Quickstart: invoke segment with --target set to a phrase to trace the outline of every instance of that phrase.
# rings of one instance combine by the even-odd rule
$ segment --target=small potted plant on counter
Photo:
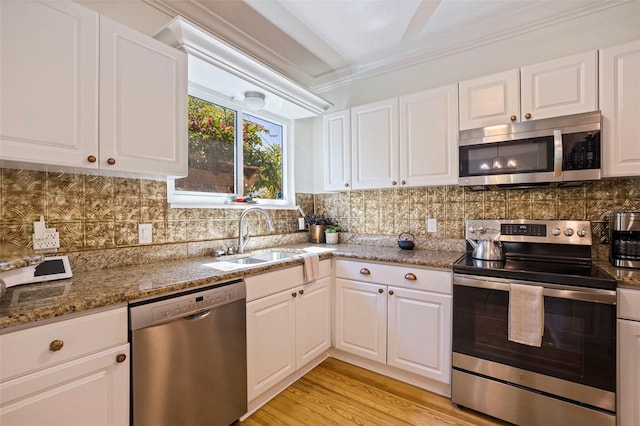
[[[339,239],[338,232],[341,232],[345,230],[339,225],[334,225],[330,224],[325,227],[325,235],[326,243],[329,244],[337,244]]]

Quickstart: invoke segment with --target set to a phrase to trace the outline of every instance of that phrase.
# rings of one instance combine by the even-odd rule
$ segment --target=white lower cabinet
[[[3,426],[18,425],[129,425],[129,345],[127,341],[127,315],[126,306],[112,310],[88,315],[10,333],[0,336],[1,371],[0,394],[0,422]]]
[[[618,319],[617,323],[618,355],[617,424],[621,426],[636,425],[640,417],[640,290],[618,289]]]
[[[451,333],[451,273],[410,267],[338,260],[336,264],[335,339],[336,349],[444,383],[450,383]]]
[[[321,262],[321,270],[327,270],[326,276],[307,284],[302,284],[302,268],[298,267],[247,278],[248,299],[247,308],[247,363],[248,401],[252,401],[325,352],[331,346],[331,307],[329,265],[330,261]],[[269,289],[279,286],[289,287],[276,293],[263,296],[259,292],[269,293]],[[254,292],[253,288],[259,288],[258,292]]]

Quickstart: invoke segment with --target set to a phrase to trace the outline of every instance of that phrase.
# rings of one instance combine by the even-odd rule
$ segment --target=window
[[[286,135],[287,125],[285,120],[244,112],[241,106],[216,98],[210,94],[195,89],[190,91],[189,102],[189,169],[187,178],[176,179],[168,183],[169,200],[172,205],[187,206],[219,205],[232,202],[236,197],[251,196],[261,205],[293,206],[293,192],[287,188],[286,145]]]

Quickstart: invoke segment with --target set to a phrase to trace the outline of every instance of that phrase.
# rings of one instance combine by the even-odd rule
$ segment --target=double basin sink
[[[298,253],[282,251],[270,251],[266,252],[253,254],[251,256],[247,257],[229,259],[225,259],[224,261],[237,264],[244,265],[255,265],[272,262],[276,261],[283,260],[295,257]]]

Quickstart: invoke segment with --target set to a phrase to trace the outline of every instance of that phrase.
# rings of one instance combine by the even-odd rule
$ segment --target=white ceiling
[[[440,57],[618,5],[630,0],[283,0],[144,0],[150,4],[173,16],[180,15],[198,24],[217,36],[305,86],[319,90],[335,87],[353,80]]]

